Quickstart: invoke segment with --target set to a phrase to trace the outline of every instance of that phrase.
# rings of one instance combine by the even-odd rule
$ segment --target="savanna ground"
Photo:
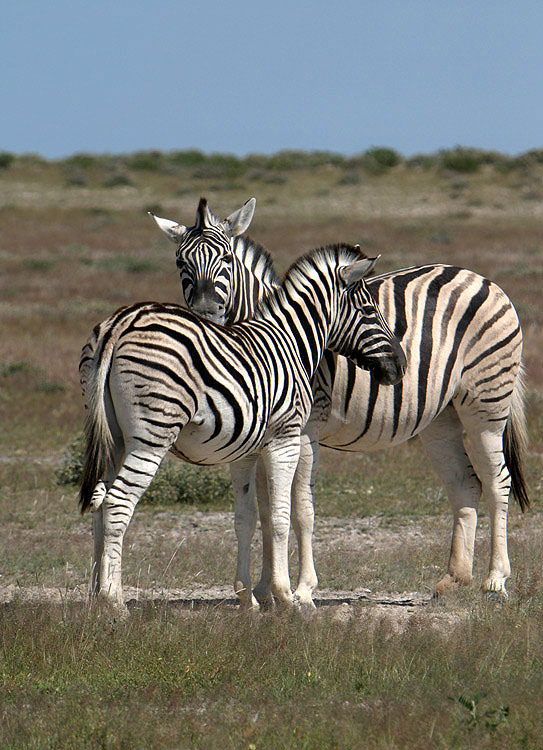
[[[55,163],[0,154],[0,636],[0,747],[5,748],[304,748],[543,747],[543,583],[542,579],[543,313],[543,158],[539,151],[511,161],[497,155],[460,151],[405,162],[384,151],[349,160],[323,155],[286,154],[243,160],[190,153],[75,158]],[[281,271],[302,251],[338,240],[358,242],[371,253],[381,252],[380,271],[431,261],[464,265],[497,281],[516,304],[525,334],[530,445],[525,471],[533,507],[524,517],[513,504],[510,514],[511,597],[501,604],[482,598],[478,590],[488,564],[488,523],[482,502],[473,584],[431,606],[431,589],[446,567],[451,523],[448,504],[416,441],[376,456],[352,455],[323,451],[317,488],[316,559],[320,581],[316,615],[240,613],[233,600],[234,538],[227,474],[221,470],[202,476],[170,461],[138,509],[125,540],[124,583],[131,614],[126,621],[85,602],[92,550],[89,518],[77,514],[75,485],[58,482],[76,468],[77,455],[66,462],[66,449],[81,432],[83,412],[76,372],[80,349],[93,326],[122,304],[148,299],[175,301],[180,297],[173,249],[146,214],[147,209],[190,225],[200,195],[206,195],[214,212],[226,216],[254,194],[258,207],[249,235],[270,249]],[[292,547],[292,577],[296,578],[296,554]],[[255,540],[255,577],[260,544]]]

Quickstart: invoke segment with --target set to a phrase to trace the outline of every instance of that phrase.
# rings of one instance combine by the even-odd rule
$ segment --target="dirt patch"
[[[316,608],[314,612],[303,611],[303,616],[330,616],[338,622],[348,622],[354,619],[366,621],[368,625],[385,621],[393,633],[402,632],[423,618],[426,624],[435,627],[446,627],[462,618],[462,614],[440,612],[432,606],[431,599],[416,592],[389,593],[385,592],[372,592],[366,589],[358,589],[351,591],[336,591],[325,589],[318,592],[314,598]],[[195,588],[151,590],[125,587],[124,592],[126,604],[130,613],[148,607],[157,608],[166,606],[180,612],[185,616],[195,615],[213,609],[221,609],[227,611],[239,611],[239,604],[232,594],[231,587],[226,585]],[[21,587],[15,584],[0,585],[0,604],[7,606],[14,602],[23,602],[59,605],[76,602],[84,606],[89,606],[86,586],[79,586],[72,589],[59,589],[35,586]]]

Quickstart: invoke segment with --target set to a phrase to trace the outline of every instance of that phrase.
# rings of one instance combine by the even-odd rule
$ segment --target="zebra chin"
[[[393,349],[393,354],[389,357],[384,357],[374,358],[361,355],[353,358],[357,366],[370,372],[380,385],[394,385],[400,382],[405,373],[407,362],[405,355],[401,347],[398,343]]]

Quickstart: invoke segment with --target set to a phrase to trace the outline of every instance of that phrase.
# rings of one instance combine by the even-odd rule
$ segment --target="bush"
[[[83,457],[84,449],[83,436],[79,435],[72,439],[64,455],[61,467],[55,471],[55,476],[58,485],[77,485],[80,481],[83,469]]]
[[[159,171],[162,169],[164,161],[164,155],[159,151],[143,151],[141,152],[137,152],[127,158],[127,164],[128,168],[140,171]]]
[[[345,162],[345,157],[340,155],[325,151],[315,151],[309,152],[293,150],[284,150],[269,156],[254,154],[246,157],[245,161],[247,165],[256,169],[262,169],[282,171],[287,171],[307,169],[312,169],[324,166],[342,166]]]
[[[395,150],[383,147],[370,148],[365,153],[366,159],[375,161],[380,166],[386,169],[396,166],[401,163],[401,157]]]
[[[362,183],[362,179],[361,175],[359,171],[353,169],[345,171],[343,175],[338,179],[338,185],[359,185]]]
[[[233,155],[223,154],[215,154],[208,157],[204,161],[197,165],[193,172],[193,177],[199,179],[225,179],[232,180],[244,174],[247,168],[246,162]]]
[[[86,153],[77,153],[62,161],[66,167],[71,167],[83,170],[91,169],[99,164],[99,157]]]
[[[159,469],[150,486],[143,496],[141,502],[148,504],[169,504],[178,503],[194,505],[218,505],[229,508],[233,501],[230,478],[227,470],[223,468],[207,467],[197,467],[184,463],[173,464],[166,461]],[[56,480],[59,485],[78,485],[82,476],[84,447],[83,435],[74,438],[69,444],[60,467],[55,473]]]
[[[367,151],[351,158],[347,161],[345,166],[351,170],[362,169],[368,174],[373,175],[378,175],[382,174],[389,169],[401,163],[402,158],[397,152],[392,149],[381,147],[376,147],[367,150]]]
[[[173,165],[177,167],[193,167],[201,164],[206,161],[206,156],[198,150],[194,149],[189,149],[191,150],[177,151],[170,152],[167,156],[168,161]]]
[[[164,504],[179,503],[193,505],[219,505],[228,507],[233,503],[233,499],[229,474],[223,469],[203,467],[197,467],[184,463],[175,464],[165,463],[160,468],[141,501],[149,504]]]
[[[14,161],[15,157],[14,155],[8,152],[0,152],[0,169],[5,169],[9,168],[13,161]]]
[[[444,150],[440,152],[441,158],[441,165],[443,168],[458,172],[468,173],[472,173],[476,172],[484,161],[481,157],[481,153],[469,148],[458,147],[450,150]]]
[[[438,162],[438,158],[434,155],[420,154],[416,154],[406,160],[406,166],[409,168],[420,168],[427,171],[436,167]]]

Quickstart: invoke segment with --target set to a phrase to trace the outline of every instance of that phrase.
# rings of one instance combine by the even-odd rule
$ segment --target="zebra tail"
[[[520,506],[522,512],[528,509],[531,504],[527,492],[527,488],[524,476],[522,463],[528,444],[528,437],[525,413],[525,393],[524,372],[521,365],[515,384],[512,397],[510,414],[504,432],[503,441],[505,461],[511,477],[511,489]]]
[[[102,480],[113,460],[113,447],[114,441],[108,421],[105,406],[105,392],[111,362],[112,346],[108,357],[105,351],[98,364],[93,370],[89,378],[88,387],[88,402],[84,430],[84,439],[85,445],[82,475],[79,496],[80,511],[83,515],[91,505],[92,497],[99,481]]]

